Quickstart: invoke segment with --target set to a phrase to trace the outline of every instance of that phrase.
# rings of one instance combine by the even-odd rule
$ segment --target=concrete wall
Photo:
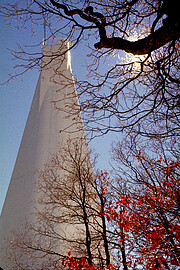
[[[4,244],[3,239],[11,237],[11,231],[22,232],[24,223],[28,220],[33,220],[34,202],[35,196],[34,184],[37,179],[36,170],[49,160],[51,154],[57,151],[60,143],[64,143],[68,138],[72,138],[85,136],[83,128],[83,124],[80,116],[77,96],[75,87],[72,83],[73,79],[70,66],[67,62],[67,54],[60,57],[62,50],[67,48],[67,43],[60,42],[53,46],[43,46],[42,53],[43,57],[42,64],[42,70],[37,85],[34,97],[27,122],[25,129],[14,169],[5,201],[0,219],[0,242],[2,251],[4,251],[7,245],[6,240]],[[75,104],[74,114],[70,115],[66,110]],[[55,110],[52,101],[60,101],[57,103],[59,110]],[[0,264],[3,268],[3,258],[1,258]],[[52,55],[56,55],[53,61]]]

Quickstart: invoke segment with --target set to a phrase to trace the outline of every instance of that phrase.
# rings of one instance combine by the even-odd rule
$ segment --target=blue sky
[[[15,162],[26,122],[31,104],[37,81],[40,72],[36,70],[31,70],[22,77],[20,77],[6,84],[0,85],[0,163],[0,213],[2,208]],[[28,29],[25,31],[16,29],[12,26],[8,27],[3,18],[0,18],[0,32],[1,36],[0,41],[0,52],[1,56],[0,67],[0,84],[9,79],[8,74],[12,73],[15,63],[9,50],[17,47],[16,43],[23,44],[31,44],[36,41],[36,37],[32,37]],[[111,135],[100,138],[93,141],[90,145],[99,155],[98,167],[102,169],[107,169],[109,166],[109,155],[110,143],[112,138]],[[86,61],[85,54],[85,47],[82,47],[72,52],[71,59],[72,57],[72,69],[78,73],[83,73],[85,61]],[[43,37],[43,29],[39,29],[38,39]]]
[[[0,137],[0,210],[1,210],[7,189],[15,162],[18,150],[26,121],[31,103],[38,75],[38,71],[31,71],[24,76],[24,78],[19,78],[13,82],[9,82],[8,84],[0,85],[0,130],[1,128]],[[0,83],[2,83],[9,78],[8,74],[12,72],[13,67],[15,63],[12,59],[12,55],[8,49],[12,49],[16,47],[16,42],[20,42],[25,38],[24,31],[18,31],[12,27],[10,28],[6,25],[3,19],[1,17],[0,24],[0,31],[1,35],[0,44],[0,52],[1,56],[0,67]]]

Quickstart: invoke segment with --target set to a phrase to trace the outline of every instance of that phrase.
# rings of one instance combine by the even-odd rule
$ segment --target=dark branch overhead
[[[147,54],[159,48],[167,43],[180,37],[180,29],[178,28],[174,28],[168,25],[169,26],[163,26],[143,39],[140,39],[136,41],[129,41],[122,38],[116,37],[111,38],[103,39],[99,42],[95,44],[95,48],[97,49],[106,48],[118,49],[126,51],[127,53],[131,53],[137,55]]]
[[[116,23],[112,20],[112,22],[106,22],[106,17],[102,13],[98,12],[94,12],[93,7],[89,6],[83,11],[79,9],[74,9],[70,10],[63,4],[61,4],[53,0],[50,0],[55,8],[62,9],[67,16],[71,16],[78,15],[83,19],[96,25],[99,32],[100,41],[94,45],[96,49],[100,49],[104,48],[113,49],[123,50],[129,53],[136,55],[148,54],[153,51],[156,50],[169,42],[179,39],[180,35],[180,23],[179,14],[176,0],[164,0],[159,10],[157,17],[152,24],[151,33],[147,36],[136,41],[130,41],[124,38],[120,37],[107,37],[106,26]],[[133,0],[127,4],[127,9],[121,18],[122,19],[139,0]],[[167,18],[163,20],[163,25],[159,28],[155,30],[156,25],[163,15],[167,15]]]
[[[179,88],[180,80],[179,64],[180,48],[180,21],[178,0],[150,0],[146,1],[138,0],[84,0],[80,1],[66,0],[38,0],[30,1],[14,0],[16,5],[12,4],[10,0],[6,0],[7,4],[0,5],[0,14],[11,23],[14,18],[15,27],[24,29],[25,24],[34,26],[35,31],[41,27],[45,14],[47,18],[47,44],[53,44],[57,39],[71,40],[73,45],[69,49],[76,48],[81,57],[81,45],[85,50],[86,64],[81,75],[82,80],[75,76],[74,78],[80,100],[85,126],[91,137],[104,135],[111,131],[133,133],[140,137],[163,138],[179,136],[180,132]],[[24,46],[18,45],[17,49],[13,48],[12,53],[18,61],[15,75],[10,74],[10,79],[22,75],[30,69],[36,67],[40,68],[43,56],[40,48],[39,53],[34,53],[30,46]],[[53,59],[59,58],[59,52],[53,55]],[[67,109],[69,115],[73,113],[71,107]],[[58,101],[53,101],[58,110]],[[63,55],[68,52],[64,50]],[[121,53],[123,51],[129,54]]]

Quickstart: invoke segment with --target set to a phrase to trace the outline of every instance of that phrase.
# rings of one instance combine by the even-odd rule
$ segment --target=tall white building
[[[71,71],[70,60],[70,55],[67,53],[61,56],[62,51],[66,50],[68,42],[59,41],[56,45],[52,45],[43,46],[42,53],[43,57],[42,62],[43,67],[39,77],[32,104],[24,132],[16,162],[5,201],[0,219],[0,240],[1,252],[8,248],[5,238],[11,238],[11,231],[21,232],[23,229],[23,224],[33,218],[32,214],[34,210],[36,195],[34,188],[34,184],[37,178],[36,170],[49,160],[52,153],[56,153],[60,143],[65,143],[68,138],[83,137],[85,136],[83,125],[79,109],[78,101]],[[70,115],[67,112],[67,108],[74,106],[74,114]],[[58,110],[55,111],[53,102],[58,100]],[[3,259],[1,257],[0,266],[6,270],[11,270],[3,267]],[[52,54],[54,56],[52,61]]]

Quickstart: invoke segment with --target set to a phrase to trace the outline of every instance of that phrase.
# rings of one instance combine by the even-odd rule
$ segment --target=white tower
[[[33,203],[35,194],[34,189],[34,183],[37,177],[35,170],[40,167],[49,160],[51,154],[56,152],[59,146],[59,143],[66,142],[68,138],[84,137],[85,135],[80,113],[75,113],[76,117],[68,115],[66,111],[66,107],[73,106],[78,112],[78,101],[71,71],[70,61],[68,53],[61,56],[62,51],[66,50],[68,45],[67,42],[60,41],[56,45],[52,46],[48,45],[43,47],[42,53],[44,57],[43,56],[42,64],[43,68],[40,74],[29,115],[25,129],[14,169],[0,219],[0,246],[3,250],[6,244],[3,243],[3,237],[7,238],[11,236],[11,231],[14,230],[18,232],[22,231],[22,224],[24,224],[26,220],[31,219],[34,206]],[[53,103],[54,100],[59,100],[58,105],[59,111],[55,110]],[[0,266],[3,267],[3,258]],[[54,55],[54,59],[52,62],[52,55]]]

